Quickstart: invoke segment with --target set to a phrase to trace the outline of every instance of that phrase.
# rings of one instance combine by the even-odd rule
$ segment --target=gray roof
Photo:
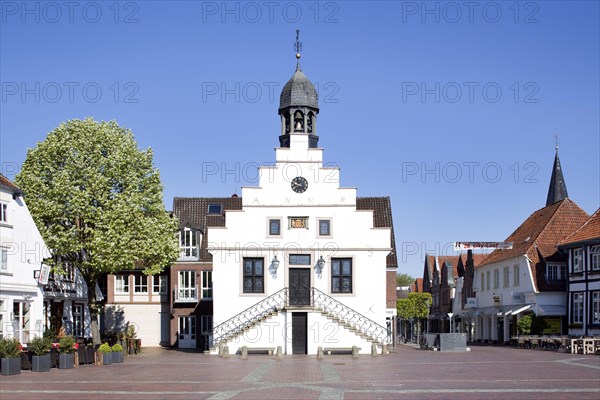
[[[291,106],[305,106],[313,108],[318,111],[318,94],[313,84],[302,71],[298,62],[295,72],[290,80],[286,84],[283,89],[280,96],[280,102],[279,111]]]
[[[224,227],[226,223],[226,210],[242,210],[242,197],[191,198],[175,197],[173,201],[173,213],[180,219],[180,227],[189,226],[195,229],[199,229],[203,232],[200,253],[200,261],[204,262],[208,262],[212,261],[212,257],[208,251],[208,237],[210,234],[210,227]],[[387,257],[387,267],[397,267],[397,257],[392,216],[390,197],[357,197],[356,202],[356,210],[373,210],[373,226],[391,228],[391,239],[392,251]],[[211,215],[207,213],[209,204],[221,204],[223,213]]]
[[[568,197],[567,189],[563,175],[561,166],[558,154],[558,148],[557,148],[555,157],[553,167],[548,193],[546,205],[547,206],[551,205]]]

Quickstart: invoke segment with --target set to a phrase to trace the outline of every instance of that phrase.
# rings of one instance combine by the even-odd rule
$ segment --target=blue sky
[[[0,138],[2,172],[12,179],[30,149],[62,121],[90,116],[98,120],[114,120],[133,131],[142,148],[152,147],[165,189],[165,205],[170,210],[173,196],[229,196],[243,186],[256,184],[256,166],[273,162],[280,126],[277,112],[280,90],[293,73],[295,29],[301,29],[302,69],[321,91],[318,131],[326,162],[341,166],[341,186],[357,187],[359,196],[391,196],[400,271],[421,277],[424,252],[449,254],[452,241],[502,241],[531,213],[544,206],[553,162],[555,135],[559,135],[560,155],[570,198],[590,214],[600,205],[599,3],[595,1],[463,2],[362,1],[288,2],[113,1],[37,2],[1,1],[0,76],[1,83]]]

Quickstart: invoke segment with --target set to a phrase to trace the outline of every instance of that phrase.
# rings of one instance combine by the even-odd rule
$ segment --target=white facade
[[[209,251],[213,255],[214,321],[215,327],[274,294],[293,285],[290,280],[296,269],[308,270],[310,288],[323,299],[332,298],[382,326],[386,326],[386,257],[392,249],[390,228],[373,228],[373,211],[356,211],[356,188],[339,188],[339,168],[324,167],[322,161],[323,149],[309,147],[308,135],[291,133],[290,148],[276,148],[276,165],[260,167],[259,187],[246,187],[242,189],[243,210],[227,212],[225,228],[210,228]],[[332,314],[320,313],[312,299],[310,305],[292,308],[288,306],[227,342],[230,352],[235,352],[245,345],[249,347],[282,347],[284,354],[291,354],[294,340],[293,313],[306,313],[306,354],[315,354],[319,346],[326,348],[339,348],[360,347],[362,353],[371,352],[371,343],[350,325],[342,325]],[[244,293],[244,262],[251,258],[264,260],[264,287],[261,293]],[[338,266],[341,258],[351,265],[351,290],[346,293],[334,293],[333,280],[339,281],[339,276],[333,277],[333,262]],[[306,191],[299,193],[292,190],[292,181],[297,177],[304,177],[308,183]],[[291,265],[290,255],[303,255],[307,265]],[[280,220],[279,233],[270,231],[270,220]],[[329,221],[329,232],[320,231],[321,221]],[[278,269],[274,273],[272,260],[279,260]],[[320,274],[318,260],[322,257],[325,262]]]
[[[497,342],[509,342],[511,335],[511,324],[515,315],[519,320],[523,312],[532,310],[537,316],[558,317],[566,315],[566,294],[562,292],[541,292],[536,289],[531,272],[531,264],[526,255],[484,265],[475,270],[473,287],[476,292],[477,307],[474,313],[475,329],[475,339]]]
[[[43,330],[43,295],[41,287],[34,277],[34,271],[40,271],[42,260],[49,255],[43,240],[19,191],[13,184],[1,175],[0,190],[0,245],[2,264],[0,268],[0,336],[7,337],[17,337],[21,343],[28,343],[33,337],[41,335]]]

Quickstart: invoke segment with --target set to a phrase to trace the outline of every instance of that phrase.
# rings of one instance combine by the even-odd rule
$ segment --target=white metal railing
[[[198,302],[198,284],[194,287],[180,286],[175,287],[174,293],[175,291],[174,302]]]

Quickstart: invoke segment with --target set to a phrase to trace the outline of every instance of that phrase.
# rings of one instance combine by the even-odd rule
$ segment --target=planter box
[[[51,364],[50,354],[44,354],[46,355],[39,356],[33,355],[32,358],[32,371],[35,372],[45,372],[50,370]]]
[[[112,364],[112,353],[102,353],[102,364],[104,365],[108,365]]]
[[[0,362],[1,362],[1,375],[11,375],[20,374],[21,370],[21,357],[17,358],[2,358]]]
[[[124,356],[122,351],[118,351],[120,352],[113,352],[109,354],[112,354],[112,363],[123,363]]]
[[[70,353],[72,354],[59,354],[59,361],[58,365],[59,369],[72,369],[74,368],[75,358],[75,354]]]

